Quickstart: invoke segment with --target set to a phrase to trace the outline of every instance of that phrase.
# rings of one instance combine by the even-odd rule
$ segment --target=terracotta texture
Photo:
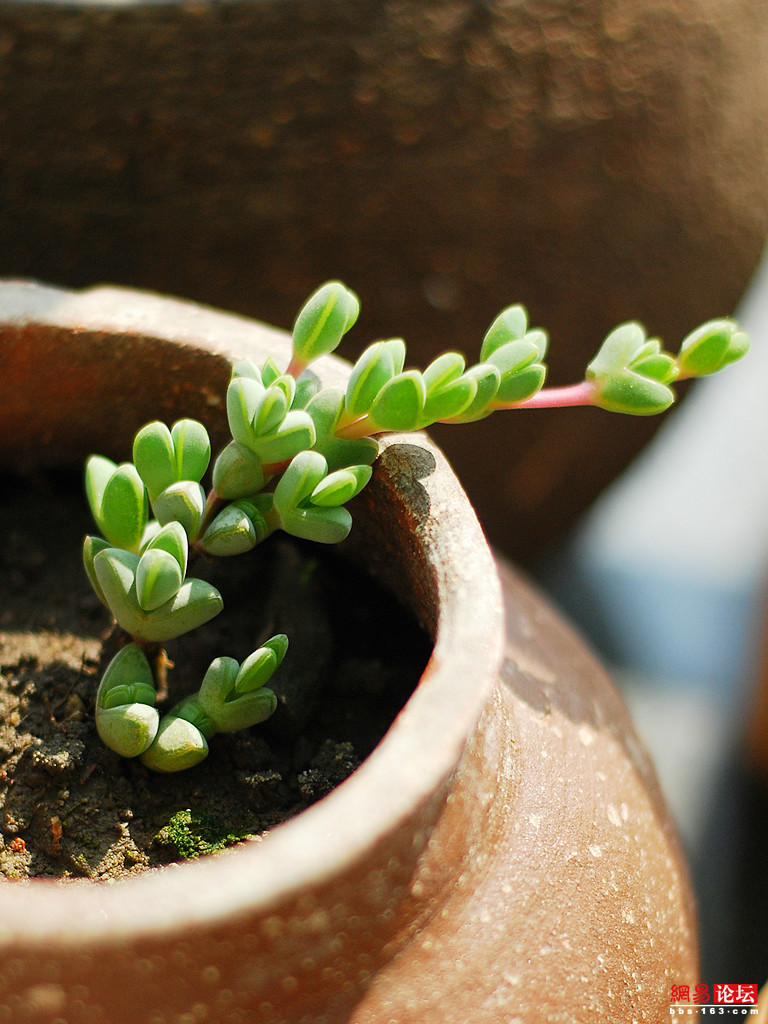
[[[696,928],[685,866],[646,756],[606,675],[573,634],[511,570],[501,566],[502,591],[490,551],[465,496],[440,452],[424,437],[392,439],[378,463],[373,483],[359,498],[347,552],[392,585],[436,637],[433,657],[417,689],[372,757],[331,795],[257,844],[111,886],[36,882],[0,884],[0,1021],[70,1024],[343,1024],[509,1024],[513,1022],[660,1021],[667,1016],[671,983],[697,980]],[[286,351],[286,337],[257,324],[178,302],[112,289],[76,294],[8,283],[0,287],[0,465],[78,464],[100,431],[122,449],[146,416],[198,414],[216,428],[230,356],[263,357],[265,345]],[[322,376],[342,380],[344,367],[326,359]],[[161,411],[153,397],[168,379],[173,385]]]
[[[503,305],[520,300],[553,336],[552,381],[577,380],[607,329],[635,317],[673,346],[705,317],[731,313],[756,263],[768,230],[768,74],[768,5],[752,0],[417,0],[196,0],[192,2],[4,2],[0,7],[0,272],[81,287],[109,280],[186,296],[288,325],[303,298],[323,280],[337,275],[361,293],[364,317],[350,345],[393,334],[406,336],[421,359],[452,345],[473,354],[487,325]],[[568,524],[643,443],[656,423],[564,411],[439,435],[492,538],[518,560],[526,561]],[[506,469],[499,473],[493,447],[503,443]]]

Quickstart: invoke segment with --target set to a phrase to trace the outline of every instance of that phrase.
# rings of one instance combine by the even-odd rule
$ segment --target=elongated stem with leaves
[[[359,316],[358,298],[340,282],[327,282],[311,296],[295,320],[291,361],[283,371],[270,357],[260,368],[247,360],[234,365],[225,400],[231,439],[214,460],[207,489],[203,484],[212,456],[208,431],[196,420],[148,423],[135,435],[131,461],[120,465],[95,454],[86,461],[86,494],[100,535],[85,538],[83,560],[93,589],[131,640],[107,666],[96,696],[96,724],[103,742],[125,757],[139,757],[151,770],[174,771],[199,763],[208,753],[208,740],[217,732],[237,730],[265,721],[278,703],[267,683],[285,656],[289,640],[281,633],[269,639],[241,664],[221,655],[212,661],[199,689],[162,716],[155,707],[157,690],[154,665],[163,664],[162,644],[209,621],[223,609],[221,594],[203,579],[187,576],[190,550],[221,558],[247,552],[278,530],[318,543],[333,544],[345,539],[353,522],[346,504],[368,484],[378,451],[378,434],[421,430],[435,423],[469,423],[501,410],[586,405],[636,415],[657,415],[675,402],[674,381],[711,374],[745,355],[749,339],[729,318],[710,321],[688,335],[676,356],[668,353],[636,323],[623,324],[610,333],[587,368],[584,380],[567,387],[545,389],[547,334],[530,326],[523,306],[509,306],[493,321],[481,344],[478,362],[469,366],[459,352],[444,352],[422,371],[406,367],[406,346],[401,339],[380,340],[368,347],[354,364],[345,390],[320,388],[314,375],[304,372],[316,359],[333,351]]]

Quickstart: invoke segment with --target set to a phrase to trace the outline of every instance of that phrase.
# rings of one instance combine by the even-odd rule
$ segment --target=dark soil
[[[430,654],[429,640],[394,601],[332,551],[275,537],[246,557],[192,565],[189,573],[210,579],[222,592],[226,608],[211,624],[169,645],[169,704],[197,687],[210,660],[222,654],[241,660],[272,633],[287,632],[292,645],[272,683],[281,703],[269,723],[239,733],[213,737],[209,757],[196,768],[173,775],[154,774],[135,761],[122,759],[100,744],[93,721],[94,696],[102,668],[122,640],[113,630],[108,613],[91,592],[81,562],[82,537],[92,526],[78,480],[49,476],[34,481],[0,477],[0,767],[0,872],[9,878],[37,876],[110,880],[220,848],[237,841],[259,841],[270,829],[314,803],[350,774],[376,745],[411,692]]]

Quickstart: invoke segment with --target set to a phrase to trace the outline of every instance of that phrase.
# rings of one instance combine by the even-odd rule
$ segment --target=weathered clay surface
[[[686,872],[651,770],[618,697],[597,663],[539,599],[504,568],[504,610],[493,560],[470,508],[438,449],[424,438],[395,439],[382,454],[373,483],[359,498],[349,552],[392,584],[435,635],[434,655],[416,691],[372,756],[331,795],[257,844],[113,885],[25,883],[0,885],[0,1019],[48,1024],[156,1024],[207,1020],[222,1024],[388,1024],[493,1024],[663,1019],[668,1010],[671,979],[697,979],[697,942]],[[199,403],[216,418],[218,375],[225,375],[225,353],[257,357],[261,345],[285,346],[285,339],[254,324],[169,301],[109,289],[79,296],[32,287],[1,287],[0,464],[19,458],[12,439],[26,434],[27,456],[82,458],[92,438],[76,426],[86,409],[101,416],[103,428],[131,431],[145,410],[117,414],[119,394],[148,400],[171,367],[175,394],[162,413],[181,416]],[[60,401],[60,375],[80,359],[93,367],[80,389],[67,385],[79,402],[74,413]],[[59,370],[29,384],[46,357]],[[99,396],[98,379],[120,384]],[[330,377],[343,372],[331,359],[324,366]],[[147,338],[152,360],[140,358]]]
[[[449,345],[474,353],[486,326],[504,304],[521,300],[553,337],[553,382],[576,380],[607,329],[636,317],[674,346],[701,318],[731,313],[760,253],[768,226],[768,75],[768,6],[753,0],[581,0],[206,0],[190,3],[4,3],[0,4],[0,271],[79,287],[110,280],[182,295],[289,325],[299,303],[323,279],[337,275],[360,292],[365,312],[350,344],[360,346],[380,335],[405,335],[421,358]],[[494,541],[524,560],[575,517],[654,429],[651,421],[610,421],[602,413],[562,412],[439,434]]]

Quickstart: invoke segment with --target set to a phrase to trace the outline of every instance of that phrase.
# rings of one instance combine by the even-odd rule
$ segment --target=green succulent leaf
[[[280,517],[283,530],[291,536],[317,543],[328,544],[337,544],[344,540],[348,535],[352,525],[352,518],[347,509],[342,507],[322,508],[313,507],[282,511]]]
[[[377,430],[392,431],[411,431],[419,428],[422,422],[426,395],[426,388],[422,374],[416,370],[409,370],[401,373],[387,382],[378,394],[371,406],[369,415]]]
[[[138,550],[148,519],[148,505],[145,487],[134,466],[129,463],[117,465],[101,456],[92,456],[87,460],[85,469],[86,493],[94,518],[102,534],[111,544],[134,551]]]
[[[428,392],[439,391],[460,378],[465,368],[465,358],[458,352],[446,352],[439,356],[428,365],[423,372],[424,381]]]
[[[525,336],[528,325],[527,311],[519,304],[508,307],[499,314],[487,331],[482,344],[480,355],[480,362],[489,361],[491,356],[500,348],[510,342],[520,340]]]
[[[338,281],[329,281],[313,293],[299,312],[293,327],[293,349],[295,361],[304,367],[321,356],[335,350],[344,334],[354,325],[359,313],[359,302],[357,296]]]
[[[284,634],[276,634],[262,645],[246,659],[238,669],[233,688],[234,693],[238,695],[253,691],[262,687],[266,684],[283,661],[289,645],[288,637]]]
[[[704,376],[715,372],[743,357],[749,349],[749,338],[734,321],[726,319],[708,321],[689,334],[683,341],[677,360],[677,365],[682,375],[686,377]]]
[[[228,500],[232,500],[256,493],[264,486],[265,478],[261,460],[252,450],[236,441],[231,441],[218,456],[213,467],[212,483],[215,494],[219,497]]]
[[[173,521],[158,529],[144,545],[143,552],[154,549],[158,549],[168,553],[175,559],[179,566],[183,577],[186,573],[188,558],[188,540],[186,532],[180,522]]]
[[[320,543],[338,543],[346,537],[351,527],[351,515],[346,509],[338,507],[318,507],[309,503],[315,489],[327,475],[327,462],[319,452],[307,451],[295,457],[277,484],[273,497],[275,514],[282,529],[290,535]]]
[[[173,598],[179,592],[184,576],[178,561],[172,554],[159,548],[150,548],[141,555],[136,570],[136,596],[141,609],[146,612],[154,610]]]
[[[129,644],[118,652],[108,665],[97,691],[95,719],[98,733],[104,744],[122,756],[133,757],[138,756],[150,746],[157,732],[160,717],[154,706],[156,696],[152,671],[148,661],[142,650],[135,644]]]
[[[459,415],[469,408],[476,396],[478,387],[477,381],[473,376],[466,374],[438,389],[428,390],[423,413],[423,427],[441,420],[450,420]]]
[[[341,469],[329,474],[315,487],[310,496],[309,500],[312,505],[320,507],[334,507],[342,505],[357,495],[368,483],[372,474],[372,468],[367,465],[359,465]]]
[[[541,361],[539,338],[525,338],[515,341],[511,341],[495,349],[489,356],[487,361],[498,368],[501,378],[496,397],[496,402],[508,404],[524,401],[541,388],[546,376],[546,369]]]
[[[335,432],[344,408],[344,393],[328,388],[320,391],[312,398],[307,407],[307,412],[312,418],[315,427],[316,439],[313,448],[324,456],[331,471],[351,465],[373,463],[379,452],[378,442],[373,438],[346,439],[337,437]]]
[[[261,511],[255,504],[244,499],[240,499],[224,508],[214,519],[205,532],[201,540],[201,546],[207,553],[219,557],[224,557],[243,553],[251,549],[267,537],[272,531]]]
[[[474,382],[476,388],[474,398],[461,412],[450,417],[446,416],[440,417],[453,423],[466,423],[476,421],[489,415],[493,410],[492,404],[498,392],[501,381],[501,374],[498,367],[490,363],[481,363],[469,368],[464,375]]]
[[[247,447],[251,447],[254,435],[253,421],[257,414],[266,391],[261,381],[248,376],[237,376],[232,378],[228,387],[226,397],[226,405],[229,428],[233,439]]]
[[[134,438],[133,447],[133,458],[136,468],[146,487],[151,500],[177,479],[174,444],[170,429],[161,421],[153,421],[140,429]]]
[[[142,764],[151,770],[168,773],[184,770],[195,766],[207,757],[209,750],[207,740],[202,731],[194,724],[186,719],[169,713],[161,719],[154,741],[141,757]]]
[[[97,553],[93,560],[94,571],[109,608],[120,626],[136,639],[151,642],[168,640],[194,629],[208,621],[221,611],[223,602],[218,591],[204,580],[187,578],[174,597],[157,608],[147,611],[140,606],[136,589],[136,579],[139,557],[131,552],[116,548],[107,548]]]
[[[659,380],[656,374],[666,375],[670,365],[659,358],[663,354],[655,340],[650,346],[643,329],[639,324],[631,322],[619,326],[608,335],[597,354],[587,368],[586,380],[594,383],[593,404],[608,410],[636,415],[654,415],[666,410],[674,401],[674,393],[667,384],[676,374],[675,366],[671,367],[671,377]],[[643,373],[643,366],[650,370],[650,376]]]
[[[313,420],[306,411],[293,410],[288,412],[279,427],[271,433],[259,437],[250,445],[265,464],[280,463],[291,459],[300,452],[309,449],[314,445],[316,436]]]
[[[290,403],[283,389],[271,385],[265,392],[252,424],[253,432],[257,437],[277,430],[282,423],[288,411]]]
[[[345,409],[348,417],[355,418],[366,415],[386,383],[402,371],[406,352],[404,340],[400,339],[391,339],[377,342],[367,348],[355,363],[350,376],[345,395]]]
[[[231,380],[237,377],[248,378],[255,380],[260,384],[268,385],[271,381],[263,381],[262,373],[258,366],[250,360],[239,360],[233,366]]]
[[[326,476],[328,469],[327,462],[323,455],[315,451],[306,451],[295,456],[278,482],[274,492],[274,505],[282,515],[283,510],[298,508],[309,499],[315,489]]]
[[[94,520],[100,527],[101,509],[104,491],[109,480],[117,468],[117,464],[104,456],[92,455],[85,462],[85,489],[88,502]]]
[[[189,480],[185,480],[170,485],[153,500],[153,511],[158,521],[164,526],[176,520],[184,528],[190,541],[194,542],[198,535],[205,507],[205,492],[199,483]]]
[[[260,378],[265,387],[269,387],[273,383],[282,375],[278,366],[272,356],[268,356],[261,367]]]
[[[208,467],[211,456],[211,445],[208,433],[203,424],[193,419],[181,419],[173,424],[171,431],[174,446],[176,481],[187,480],[200,482]]]
[[[105,550],[111,546],[104,538],[89,535],[85,538],[83,546],[83,561],[86,572],[92,587],[98,598],[104,605],[108,606],[107,600],[101,589],[93,564],[95,556],[101,551]]]

